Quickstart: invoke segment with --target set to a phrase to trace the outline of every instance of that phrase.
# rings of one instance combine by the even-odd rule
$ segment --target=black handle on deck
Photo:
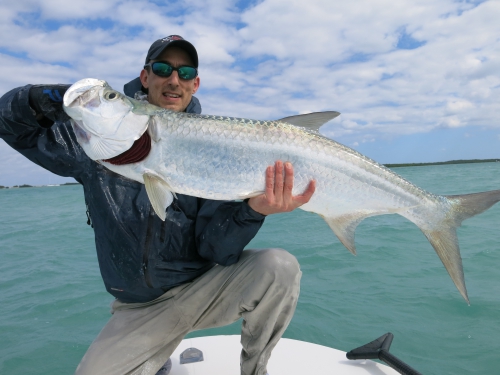
[[[365,345],[352,350],[346,354],[346,357],[351,360],[360,359],[378,359],[384,362],[402,375],[423,375],[411,367],[390,353],[389,354],[389,349],[392,343],[393,338],[393,334],[389,332],[375,340]]]

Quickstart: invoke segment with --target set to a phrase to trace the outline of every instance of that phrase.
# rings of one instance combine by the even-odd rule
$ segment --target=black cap
[[[146,59],[145,64],[149,63],[149,61],[158,58],[164,50],[168,47],[175,46],[182,49],[186,51],[190,57],[194,65],[194,67],[198,68],[198,57],[197,52],[194,46],[179,35],[171,35],[161,39],[156,40],[151,46],[148,51]]]

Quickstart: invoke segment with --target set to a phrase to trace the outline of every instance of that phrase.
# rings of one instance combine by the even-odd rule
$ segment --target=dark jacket
[[[204,273],[215,264],[228,265],[236,263],[244,248],[259,230],[264,220],[264,216],[254,211],[244,202],[229,202],[208,200],[179,194],[168,208],[164,222],[155,214],[149,201],[144,185],[114,173],[87,157],[77,142],[69,121],[55,123],[49,128],[45,128],[37,123],[34,112],[27,103],[30,85],[9,91],[0,100],[0,136],[12,147],[35,163],[56,174],[74,178],[83,185],[84,195],[94,228],[96,247],[100,269],[107,291],[123,302],[144,302],[157,298],[170,288],[190,281]],[[187,110],[194,113],[202,112],[198,100],[194,98]]]

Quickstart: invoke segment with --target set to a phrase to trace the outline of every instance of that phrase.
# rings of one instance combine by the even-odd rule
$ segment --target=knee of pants
[[[259,251],[259,255],[257,261],[257,268],[264,274],[273,274],[276,282],[277,281],[284,285],[293,286],[300,281],[301,273],[299,263],[295,257],[284,249],[276,248],[272,248]]]

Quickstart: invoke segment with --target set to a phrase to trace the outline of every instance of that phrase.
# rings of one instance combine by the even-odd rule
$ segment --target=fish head
[[[88,78],[79,81],[72,85],[66,92],[63,99],[63,107],[65,111],[72,119],[72,125],[78,141],[87,155],[94,160],[108,159],[117,156],[131,148],[135,140],[139,139],[147,129],[150,116],[146,114],[138,114],[133,112],[135,105],[132,100],[119,92],[114,90],[103,80]]]

